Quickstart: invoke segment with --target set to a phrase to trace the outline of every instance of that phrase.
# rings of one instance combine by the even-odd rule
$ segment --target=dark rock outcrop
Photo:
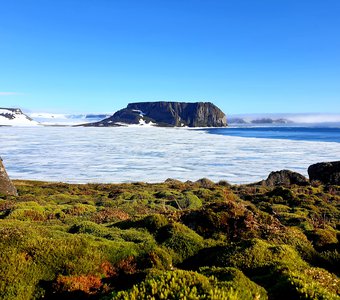
[[[332,162],[323,162],[314,164],[310,166],[309,165],[308,172],[310,181],[319,181],[324,184],[336,185],[340,185],[340,161],[336,161]]]
[[[7,195],[12,195],[16,196],[17,195],[17,191],[15,187],[9,178],[2,161],[1,156],[0,159],[0,194]]]
[[[225,114],[217,107],[213,104],[209,102],[186,103],[184,102],[168,102],[163,101],[159,102],[149,102],[131,103],[125,108],[116,112],[114,115],[99,122],[88,124],[85,126],[118,126],[122,124],[137,124],[153,122],[159,126],[172,127],[180,127],[184,126],[193,127],[223,127],[227,126],[227,122]]]
[[[21,115],[24,113],[18,108],[4,108],[0,107],[0,115],[10,120],[11,120],[15,119],[16,115]]]
[[[260,181],[261,185],[262,185],[270,187],[277,186],[289,186],[294,184],[297,185],[304,186],[309,184],[308,179],[299,173],[288,170],[281,170],[279,171],[271,172],[266,180]]]

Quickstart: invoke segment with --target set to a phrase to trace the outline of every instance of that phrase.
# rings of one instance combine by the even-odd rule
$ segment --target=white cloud
[[[299,115],[288,117],[288,118],[297,123],[325,123],[340,122],[340,114],[307,114],[303,115]]]
[[[6,96],[19,95],[23,95],[21,93],[13,92],[0,92],[0,96]]]

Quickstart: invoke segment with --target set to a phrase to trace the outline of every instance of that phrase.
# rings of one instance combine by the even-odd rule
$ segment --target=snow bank
[[[0,126],[35,126],[39,125],[39,122],[33,120],[26,115],[22,113],[20,109],[8,109],[0,108]]]

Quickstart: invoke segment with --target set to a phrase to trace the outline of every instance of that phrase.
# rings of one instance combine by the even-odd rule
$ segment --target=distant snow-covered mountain
[[[340,114],[333,113],[335,114],[308,113],[304,113],[296,114],[293,113],[289,114],[246,114],[230,115],[228,119],[228,124],[231,125],[274,125],[297,124],[301,125],[314,124],[316,125],[321,124],[338,124],[340,121]]]
[[[93,122],[96,122],[108,117],[111,114],[69,114],[47,113],[38,113],[34,112],[29,114],[30,117],[38,122],[43,125],[76,125]]]
[[[38,112],[24,113],[21,109],[17,108],[0,108],[0,126],[36,126],[40,125],[51,126],[69,126],[82,124],[96,122],[106,118],[112,114],[65,114]]]
[[[31,118],[22,112],[21,109],[17,108],[0,108],[0,126],[36,126],[40,123],[36,121]]]

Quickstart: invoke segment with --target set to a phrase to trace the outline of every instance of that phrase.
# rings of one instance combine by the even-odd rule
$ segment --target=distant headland
[[[227,122],[226,115],[215,105],[209,102],[199,102],[193,103],[160,101],[158,102],[147,102],[131,103],[125,108],[118,111],[110,117],[94,123],[85,124],[82,126],[110,127],[135,124],[147,125],[152,125],[164,127],[227,127]]]

